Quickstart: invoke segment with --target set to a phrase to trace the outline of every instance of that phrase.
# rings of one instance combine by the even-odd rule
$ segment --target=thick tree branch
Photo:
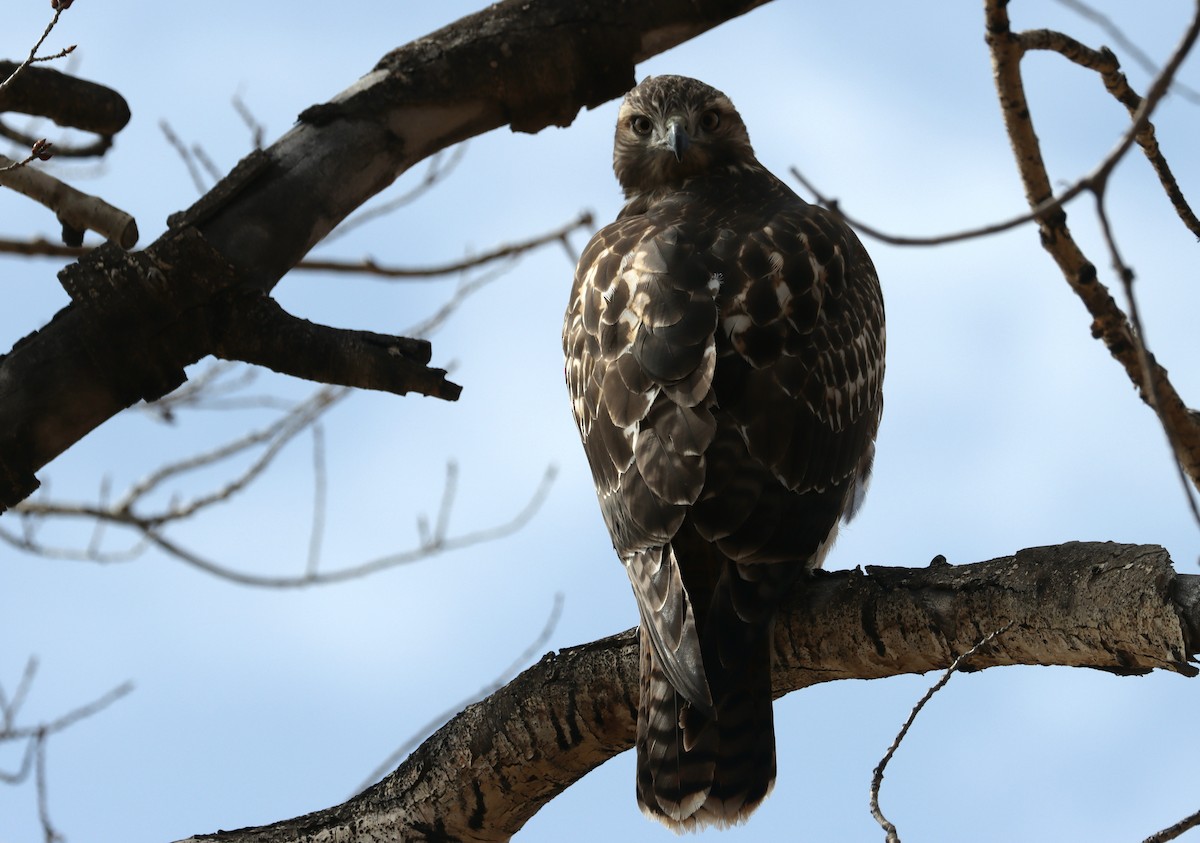
[[[118,255],[103,247],[64,271],[60,277],[74,301],[40,331],[25,338],[0,363],[0,508],[11,505],[36,489],[35,472],[96,427],[139,399],[157,398],[184,382],[184,367],[211,353],[227,301],[248,290],[266,292],[343,218],[417,162],[454,143],[506,124],[531,133],[552,124],[568,125],[579,110],[619,96],[633,84],[635,64],[766,2],[762,0],[664,0],[655,3],[563,2],[559,0],[507,0],[385,56],[373,71],[328,103],[305,110],[298,124],[269,148],[251,154],[187,212],[172,217],[169,231],[136,257]]]
[[[1004,634],[973,655],[968,669],[1019,664],[1091,667],[1119,674],[1141,674],[1158,668],[1196,676],[1188,658],[1199,646],[1200,577],[1176,575],[1163,548],[1105,543],[1073,543],[1023,551],[1014,556],[958,567],[938,563],[922,569],[882,568],[815,575],[790,602],[777,628],[775,686],[777,696],[821,682],[851,678],[867,679],[944,669],[990,633],[1006,627]],[[294,843],[385,840],[428,841],[502,841],[514,834],[548,801],[593,768],[633,745],[638,693],[637,636],[633,631],[548,655],[501,690],[463,711],[423,744],[386,780],[342,805],[274,825],[189,838],[188,843]]]

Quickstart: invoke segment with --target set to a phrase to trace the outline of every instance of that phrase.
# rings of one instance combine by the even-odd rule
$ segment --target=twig
[[[252,145],[254,149],[262,149],[265,138],[265,126],[259,122],[239,94],[235,94],[232,98],[232,106],[251,132]]]
[[[1118,249],[1105,206],[1105,189],[1097,189],[1095,195],[1097,216],[1100,222],[1102,235],[1109,251],[1113,268],[1122,284],[1125,294],[1141,369],[1144,374],[1143,391],[1148,396],[1150,405],[1161,420],[1162,414],[1158,393],[1158,386],[1153,375],[1153,361],[1134,290],[1135,273],[1123,260]],[[1189,481],[1179,456],[1182,447],[1175,437],[1174,430],[1170,425],[1162,424],[1162,428],[1174,458],[1172,462],[1182,487],[1185,498],[1196,523],[1200,526],[1200,510],[1195,497],[1195,489]]]
[[[237,395],[256,381],[259,372],[255,367],[240,365],[232,361],[214,360],[197,373],[192,375],[186,383],[167,395],[153,402],[135,405],[142,411],[167,423],[174,423],[178,412],[185,408],[195,410],[265,409],[291,410],[295,405],[294,401],[268,395]]]
[[[1106,48],[1094,50],[1062,33],[1041,29],[1019,33],[1017,37],[1022,50],[1044,50],[1056,52],[1073,62],[1099,74],[1108,92],[1124,106],[1131,119],[1135,119],[1143,100],[1131,87],[1115,55]],[[1147,119],[1135,138],[1159,179],[1160,184],[1180,219],[1193,234],[1200,238],[1200,222],[1187,201],[1157,141],[1154,125]]]
[[[30,154],[25,158],[19,161],[4,158],[1,160],[10,161],[7,165],[0,167],[0,173],[8,172],[22,168],[36,160],[49,160],[54,154],[53,149],[54,145],[43,138],[37,140],[30,145]]]
[[[204,170],[213,183],[217,182],[223,177],[224,173],[208,155],[203,146],[197,143],[192,145],[191,152],[195,159]]]
[[[36,792],[38,817],[43,830],[44,843],[56,843],[65,839],[53,827],[50,817],[48,803],[48,790],[46,776],[46,761],[45,757],[46,743],[46,734],[43,730],[38,733],[34,739],[35,751],[35,786]]]
[[[73,504],[39,499],[23,501],[14,510],[26,525],[36,520],[51,517],[89,518],[133,529],[141,534],[143,543],[150,541],[150,532],[164,525],[190,518],[208,507],[228,500],[262,474],[289,441],[309,427],[327,409],[347,394],[346,390],[326,388],[318,391],[267,427],[251,432],[211,450],[161,466],[130,487],[121,498],[111,505]],[[241,473],[218,488],[184,501],[172,500],[159,510],[139,513],[139,506],[168,481],[198,470],[213,466],[262,445],[264,451]],[[24,550],[44,555],[52,555],[37,542],[29,531],[20,539],[0,529],[0,537]],[[100,561],[93,552],[63,552],[59,554],[70,558]]]
[[[1062,5],[1070,9],[1082,17],[1093,22],[1102,30],[1144,70],[1151,75],[1156,75],[1160,69],[1147,53],[1128,37],[1121,28],[1105,15],[1080,0],[1056,0]],[[1171,85],[1173,90],[1192,103],[1200,104],[1200,92],[1177,80]]]
[[[511,244],[504,245],[472,257],[444,264],[424,267],[391,267],[379,264],[372,257],[359,261],[351,261],[328,259],[307,259],[299,263],[294,269],[345,273],[358,273],[375,275],[387,278],[424,279],[454,274],[505,258],[515,257],[553,242],[561,242],[571,233],[581,228],[590,228],[593,224],[593,214],[586,210],[569,222],[549,232]]]
[[[444,302],[437,310],[425,319],[406,328],[405,333],[417,337],[430,337],[438,329],[473,295],[497,280],[515,266],[517,258],[509,257],[504,262],[473,278],[460,281],[451,297]]]
[[[24,514],[20,521],[24,531],[24,535],[18,535],[0,526],[0,540],[17,550],[44,558],[73,561],[85,560],[103,565],[129,562],[142,556],[148,546],[148,542],[144,538],[140,538],[125,549],[120,551],[87,549],[83,551],[77,548],[55,547],[33,539],[29,534],[34,526],[39,520]]]
[[[347,390],[327,387],[319,390],[271,425],[243,436],[213,450],[162,466],[132,486],[126,494],[113,508],[115,513],[132,515],[133,508],[166,481],[226,460],[262,443],[268,443],[264,452],[241,475],[214,492],[194,498],[190,503],[173,506],[170,510],[155,516],[144,516],[139,519],[155,525],[187,517],[214,503],[226,500],[262,473],[286,443],[308,427],[324,412],[347,395]],[[18,511],[37,512],[37,504],[19,505]]]
[[[595,224],[591,211],[580,212],[576,218],[549,232],[518,242],[500,246],[475,256],[444,264],[422,267],[406,267],[382,264],[371,258],[356,261],[332,259],[305,259],[296,265],[292,270],[319,271],[369,275],[395,279],[423,280],[451,275],[501,259],[521,255],[557,241],[563,246],[573,265],[578,257],[569,240],[569,235],[578,230],[588,230]],[[41,238],[29,240],[16,240],[0,238],[0,253],[28,256],[72,258],[82,257],[91,251],[91,247],[70,247]]]
[[[439,182],[449,176],[461,161],[468,145],[465,141],[454,146],[448,153],[442,150],[433,155],[426,166],[424,175],[418,184],[404,193],[377,206],[367,209],[347,218],[325,236],[324,242],[328,243],[371,221],[387,215],[398,209],[420,198]]]
[[[312,525],[311,525],[307,568],[306,573],[310,576],[315,574],[319,566],[326,514],[327,480],[325,449],[323,428],[318,422],[311,427],[313,446],[313,475],[314,483]]]
[[[72,45],[51,56],[41,57],[36,56],[37,51],[43,44],[57,24],[61,15],[71,4],[56,6],[53,16],[43,33],[29,53],[27,58],[10,74],[8,78],[0,82],[0,95],[7,88],[20,73],[32,63],[52,60],[63,57],[74,51],[77,45]]]
[[[554,601],[550,614],[537,638],[503,671],[491,682],[476,693],[459,701],[431,719],[419,729],[403,744],[395,750],[376,767],[356,789],[352,795],[359,793],[376,783],[427,737],[465,707],[494,693],[507,684],[537,653],[550,639],[560,620],[565,599],[561,592],[555,594]]]
[[[0,770],[0,783],[11,786],[18,785],[24,782],[33,768],[35,748],[35,741],[27,741],[20,763],[14,772],[10,773]],[[0,743],[4,740],[3,730],[0,730]]]
[[[391,554],[359,564],[333,570],[295,576],[266,576],[239,571],[209,560],[173,542],[153,527],[146,528],[145,533],[148,540],[177,559],[202,571],[241,585],[270,588],[300,588],[346,581],[364,577],[395,567],[430,558],[448,552],[496,540],[512,534],[522,528],[542,505],[556,475],[556,469],[552,465],[546,471],[538,487],[522,509],[508,521],[502,524],[465,533],[457,537],[432,536],[411,550]]]
[[[192,154],[188,147],[176,133],[166,119],[160,119],[159,126],[165,138],[175,151],[183,162],[198,192],[202,194],[207,193],[208,187]]]
[[[1166,843],[1179,837],[1185,832],[1200,825],[1200,809],[1175,824],[1148,837],[1143,843]]]
[[[3,719],[3,725],[0,729],[0,735],[10,734],[15,727],[15,719],[27,696],[37,671],[38,665],[36,657],[30,656],[23,671],[11,700],[7,699],[2,687],[0,687],[0,715]]]
[[[1012,627],[1013,621],[1003,627],[986,635],[973,646],[954,660],[938,681],[922,697],[914,707],[903,725],[873,773],[870,790],[870,807],[872,815],[885,832],[887,843],[901,843],[896,827],[884,816],[879,805],[879,795],[885,770],[918,715],[931,698],[947,684],[951,677],[961,666],[964,662],[997,637]]]
[[[1115,56],[1109,63],[1100,52],[1090,50],[1067,36],[1046,29],[1022,33],[1018,39],[1020,50],[1039,49],[1053,50],[1078,63],[1103,74],[1109,89],[1130,110],[1131,124],[1112,151],[1088,174],[1078,180],[1056,197],[1048,190],[1040,201],[1031,201],[1032,208],[1028,212],[990,224],[939,235],[917,236],[889,234],[845,213],[837,200],[825,195],[793,166],[789,171],[820,204],[840,215],[849,225],[876,240],[897,246],[926,246],[943,245],[1001,233],[1029,222],[1048,218],[1084,191],[1093,191],[1096,185],[1104,182],[1135,141],[1141,142],[1164,188],[1184,223],[1200,237],[1200,223],[1187,205],[1169,168],[1153,140],[1153,132],[1149,119],[1157,103],[1169,88],[1176,72],[1197,38],[1197,18],[1192,24],[1144,99],[1128,90],[1128,84],[1117,70]],[[1119,75],[1121,88],[1108,74]]]
[[[64,839],[54,828],[49,812],[46,749],[49,737],[70,727],[82,720],[92,716],[132,691],[132,683],[125,682],[90,702],[66,713],[53,720],[26,727],[16,727],[16,717],[32,683],[37,667],[37,659],[30,656],[11,700],[7,699],[0,687],[0,717],[4,718],[0,730],[0,743],[7,741],[24,740],[26,744],[21,763],[14,773],[0,772],[0,782],[17,785],[26,779],[30,771],[34,772],[37,809],[45,843],[53,843]]]

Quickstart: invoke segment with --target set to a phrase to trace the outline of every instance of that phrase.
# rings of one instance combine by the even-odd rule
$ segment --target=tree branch
[[[111,145],[111,138],[128,124],[131,114],[128,104],[118,92],[99,84],[81,79],[49,68],[26,67],[17,75],[18,65],[8,61],[0,61],[0,78],[11,80],[0,92],[0,113],[11,111],[50,119],[57,125],[94,133],[107,142],[104,149]],[[104,150],[95,151],[94,146],[88,148],[92,156]]]
[[[385,56],[373,71],[331,101],[305,110],[298,124],[267,149],[254,152],[186,212],[172,216],[168,232],[135,257],[102,247],[59,274],[73,302],[40,331],[23,339],[0,362],[0,512],[37,488],[36,472],[86,434],[137,400],[159,398],[185,381],[184,367],[211,353],[235,291],[265,293],[343,218],[413,165],[453,143],[506,124],[533,133],[549,125],[568,125],[578,111],[621,95],[634,84],[635,64],[766,2],[762,0],[663,0],[655,3],[561,2],[557,0],[506,0]]]
[[[314,271],[367,274],[392,279],[429,279],[466,271],[500,259],[518,256],[552,242],[563,242],[572,233],[581,228],[591,228],[594,224],[594,217],[590,211],[583,211],[574,219],[554,230],[519,242],[506,244],[474,256],[439,265],[419,267],[399,267],[382,265],[369,258],[359,261],[352,261],[328,259],[306,259],[297,264],[296,269]]]
[[[1143,340],[1097,275],[1096,267],[1084,254],[1067,227],[1067,215],[1061,204],[1071,192],[1062,195],[1056,204],[1025,94],[1020,62],[1027,49],[1057,43],[1067,55],[1084,61],[1083,54],[1060,41],[1045,35],[1012,32],[1005,1],[986,0],[987,42],[992,54],[994,76],[1004,121],[1030,206],[1038,220],[1042,244],[1093,318],[1092,331],[1126,372],[1144,400],[1157,414],[1177,460],[1195,487],[1200,488],[1200,418],[1187,407],[1169,379],[1166,371],[1141,344]],[[1133,113],[1131,126],[1101,166],[1077,185],[1101,196],[1112,170],[1139,136],[1143,136],[1153,110],[1166,93],[1178,69],[1200,35],[1200,1],[1191,22],[1176,49]]]
[[[54,211],[66,231],[78,232],[74,246],[82,241],[82,233],[87,230],[94,231],[125,250],[132,249],[139,236],[135,219],[129,214],[96,197],[78,190],[42,171],[28,167],[9,167],[18,163],[0,154],[0,185],[13,189]]]
[[[260,294],[241,299],[237,305],[227,309],[224,330],[212,345],[212,353],[218,358],[242,361],[266,367],[278,372],[323,383],[386,391],[401,395],[414,392],[447,400],[457,400],[462,387],[447,380],[445,370],[426,367],[432,354],[429,341],[362,331],[337,329],[313,323],[287,313],[273,298]]]
[[[816,574],[791,600],[777,626],[775,695],[835,679],[870,679],[949,668],[956,657],[999,628],[1007,631],[971,657],[970,670],[1017,664],[1083,666],[1126,675],[1165,669],[1193,677],[1198,671],[1188,661],[1200,643],[1200,577],[1176,575],[1162,547],[1102,543],[1075,543],[1022,551],[1011,557],[957,567],[937,563],[922,569],[885,568]],[[632,631],[548,655],[501,690],[455,717],[379,784],[339,806],[269,826],[192,837],[186,843],[297,843],[400,839],[408,841],[502,841],[517,832],[542,806],[593,768],[633,745],[638,693],[637,631]]]

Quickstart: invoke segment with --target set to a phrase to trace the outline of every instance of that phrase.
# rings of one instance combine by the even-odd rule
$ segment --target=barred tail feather
[[[775,779],[775,753],[770,682],[770,660],[765,636],[758,641],[762,645],[734,670],[725,671],[719,693],[715,687],[714,715],[708,716],[675,691],[659,663],[645,632],[641,636],[641,687],[636,744],[637,758],[637,799],[643,813],[679,833],[711,825],[723,827],[744,821],[770,792]]]

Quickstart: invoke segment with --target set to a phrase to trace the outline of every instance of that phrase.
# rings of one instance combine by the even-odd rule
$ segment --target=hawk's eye
[[[652,123],[650,119],[644,115],[636,115],[630,119],[630,126],[634,133],[641,136],[649,135],[652,129]]]
[[[720,125],[720,117],[716,110],[708,110],[701,115],[700,120],[700,125],[703,130],[712,132]]]

